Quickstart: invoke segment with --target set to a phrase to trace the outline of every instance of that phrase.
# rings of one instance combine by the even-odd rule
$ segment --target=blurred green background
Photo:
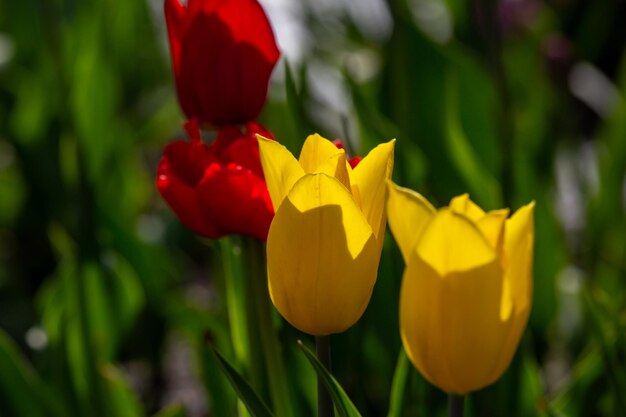
[[[395,182],[419,191],[439,206],[466,190],[483,208],[518,207],[532,199],[537,200],[534,303],[529,325],[513,363],[500,382],[469,397],[469,416],[626,416],[626,3],[622,0],[300,0],[264,0],[284,57],[275,71],[262,122],[294,152],[310,132],[347,140],[354,154],[364,154],[376,144],[397,137]],[[231,238],[222,243],[200,239],[184,228],[164,204],[154,186],[156,166],[165,143],[181,136],[182,115],[177,104],[170,71],[161,0],[0,0],[0,416],[56,416],[221,416],[218,401],[234,396],[207,353],[206,336],[229,357],[227,309],[223,289],[224,254],[240,257],[240,240]],[[333,338],[334,373],[365,417],[387,415],[391,384],[400,350],[397,308],[403,262],[392,238],[387,237],[374,296],[363,318],[350,330]],[[315,375],[296,347],[296,339],[309,340],[275,316],[290,377],[303,416],[313,416]],[[445,396],[410,367],[399,416],[440,416],[445,414]]]

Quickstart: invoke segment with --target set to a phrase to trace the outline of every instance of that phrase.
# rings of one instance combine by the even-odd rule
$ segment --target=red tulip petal
[[[271,132],[257,122],[251,122],[246,125],[246,133],[242,134],[239,128],[231,127],[222,128],[218,133],[215,141],[212,146],[218,159],[224,163],[234,163],[248,169],[261,178],[264,178],[262,167],[260,162],[258,142],[255,134],[260,134],[267,138],[273,139]]]
[[[205,214],[201,209],[195,189],[179,178],[174,174],[174,170],[167,155],[164,155],[159,164],[157,178],[157,188],[164,199],[183,224],[196,233],[211,238],[219,237],[216,229]]]
[[[278,60],[280,53],[276,43],[270,23],[260,3],[256,0],[232,0],[228,1],[223,1],[217,11],[220,17],[230,29],[235,42],[240,43],[246,43],[251,45],[260,52],[266,61],[274,63]]]
[[[249,170],[232,163],[227,165],[212,164],[206,172],[198,188],[198,194],[202,210],[207,216],[219,223],[218,232],[224,235],[236,233],[255,237],[261,240],[266,240],[270,224],[274,213],[264,180],[255,175]]]
[[[252,135],[256,142],[256,135],[258,134],[266,138],[270,139],[275,140],[274,135],[266,128],[260,123],[255,121],[251,121],[246,124],[247,134]]]
[[[192,142],[176,141],[169,144],[165,147],[162,161],[166,159],[167,163],[168,175],[176,177],[192,188],[196,186],[203,176],[206,167],[216,159],[211,155],[210,148],[201,142]]]
[[[350,167],[351,166],[354,170],[359,163],[362,159],[361,157],[357,156],[354,157],[349,160]]]
[[[165,0],[164,7],[164,11],[168,33],[168,37],[169,41],[172,58],[172,64],[175,76],[177,77],[179,72],[180,62],[181,38],[183,34],[183,28],[186,11],[185,6],[178,0]]]
[[[172,46],[173,58],[177,63],[175,72],[178,95],[184,112],[190,117],[198,117],[202,123],[219,126],[244,123],[257,117],[265,103],[269,78],[275,64],[279,57],[279,53],[270,24],[261,7],[256,0],[190,0],[179,51]],[[170,31],[170,39],[174,37],[176,25],[167,24]]]
[[[245,136],[244,135],[239,127],[235,126],[227,126],[219,129],[219,130],[214,141],[211,145],[212,150],[218,159],[219,159],[223,162],[230,162],[225,159],[225,155],[228,151],[228,149],[232,144],[235,141]]]
[[[209,146],[205,145],[201,139],[197,121],[194,119],[184,124],[191,141],[177,141],[167,145],[159,165],[157,177],[157,187],[168,204],[184,224],[195,232],[208,237],[216,238],[229,234],[242,234],[265,240],[274,214],[260,164],[256,133],[260,132],[269,137],[274,136],[259,123],[248,123],[245,134],[237,127],[227,127],[220,130],[215,141]]]

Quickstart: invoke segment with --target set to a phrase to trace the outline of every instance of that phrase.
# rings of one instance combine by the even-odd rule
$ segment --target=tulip
[[[184,125],[192,141],[176,141],[166,146],[163,156],[159,164],[157,176],[157,188],[170,207],[187,227],[204,237],[217,238],[231,234],[240,234],[254,237],[265,241],[274,212],[265,182],[259,156],[256,133],[272,136],[264,127],[257,123],[251,122],[247,124],[245,134],[238,127],[225,127],[219,131],[215,140],[210,146],[202,142],[198,125],[194,120]]]
[[[508,209],[485,212],[470,200],[467,194],[452,199],[449,207],[436,210],[418,193],[398,186],[390,182],[387,206],[390,228],[400,249],[406,265],[400,295],[400,325],[402,342],[410,360],[426,379],[448,393],[462,395],[490,385],[500,377],[509,365],[526,325],[531,307],[534,227],[533,222],[534,202],[522,207],[510,219]]]
[[[280,54],[269,22],[260,4],[255,0],[189,0],[185,6],[178,0],[165,0],[165,14],[169,38],[173,69],[180,104],[188,118],[197,118],[202,125],[223,126],[233,124],[242,124],[255,119],[261,111],[266,99],[269,78]]]
[[[353,169],[346,159],[344,151],[318,135],[311,135],[305,142],[298,160],[285,147],[274,141],[259,137],[260,155],[271,200],[276,212],[267,240],[267,265],[269,290],[272,301],[283,317],[295,327],[312,335],[323,336],[344,331],[359,319],[369,302],[375,281],[386,224],[385,204],[386,188],[385,183],[392,173],[394,141],[377,146]]]

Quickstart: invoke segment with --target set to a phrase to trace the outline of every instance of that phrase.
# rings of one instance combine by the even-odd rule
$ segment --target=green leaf
[[[401,347],[398,357],[397,365],[394,374],[391,388],[389,409],[387,417],[400,417],[402,414],[404,399],[404,395],[408,379],[410,364],[403,347]]]
[[[229,381],[222,371],[220,373],[220,365],[218,360],[213,353],[213,347],[209,346],[205,343],[201,343],[199,347],[200,351],[200,357],[202,374],[205,386],[210,396],[210,409],[212,415],[223,416],[235,415],[237,407],[237,400],[233,392],[229,387]]]
[[[280,139],[291,152],[299,151],[301,145],[305,138],[311,133],[313,133],[309,125],[305,110],[302,104],[303,101],[298,92],[290,65],[286,60],[285,63],[285,81],[287,101],[296,129],[298,137],[295,141],[292,139],[287,141]]]
[[[534,415],[540,417],[548,415],[544,408],[547,401],[543,393],[541,370],[533,357],[525,352],[522,361],[522,373],[520,389],[520,398],[521,402],[520,407],[523,410],[522,415],[527,416]]]
[[[480,206],[492,209],[500,206],[502,201],[498,182],[484,166],[472,146],[470,140],[467,136],[460,121],[458,80],[456,75],[450,71],[447,83],[445,114],[444,122],[447,130],[446,139],[447,148],[451,158],[454,162],[456,167],[476,200]]]
[[[325,368],[311,351],[300,341],[298,341],[298,345],[314,368],[322,382],[330,394],[335,406],[341,417],[360,417],[361,415],[346,393],[336,380]]]
[[[22,356],[17,347],[5,332],[0,329],[0,409],[9,411],[12,415],[34,417],[61,416],[68,415],[63,409],[63,405],[52,394],[43,383],[40,378]]]
[[[589,415],[597,415],[598,392],[594,390],[594,385],[603,377],[604,369],[602,361],[602,354],[596,344],[587,349],[577,360],[571,372],[571,378],[548,405],[548,409],[554,414],[552,415],[574,417],[581,417]]]
[[[617,414],[626,409],[626,399],[623,394],[626,389],[626,382],[622,371],[623,367],[621,359],[616,351],[614,337],[604,329],[609,328],[612,323],[605,317],[601,316],[598,306],[597,295],[592,291],[585,291],[583,294],[583,300],[588,311],[587,315],[591,321],[591,335],[596,339],[601,355],[605,370],[604,373],[609,387],[613,389],[614,413]],[[618,334],[621,330],[619,324],[616,327]]]
[[[186,411],[183,405],[181,404],[174,404],[160,411],[152,417],[186,417],[187,415]]]
[[[224,373],[228,378],[239,397],[245,404],[252,417],[273,417],[272,413],[250,386],[243,378],[228,362],[219,352],[213,348],[211,348],[217,360],[218,364]]]
[[[106,403],[106,415],[120,417],[140,417],[145,415],[140,402],[134,392],[130,387],[120,370],[110,364],[100,367],[100,373],[105,383]]]

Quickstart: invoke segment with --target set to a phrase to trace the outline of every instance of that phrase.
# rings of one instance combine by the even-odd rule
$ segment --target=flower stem
[[[258,328],[262,350],[266,368],[270,395],[276,415],[282,417],[294,417],[289,386],[287,379],[287,374],[282,356],[282,349],[272,319],[271,303],[269,298],[266,274],[265,270],[264,249],[262,243],[252,238],[246,238],[245,247],[248,257],[248,278],[251,288],[253,310],[255,317],[254,325]]]
[[[334,410],[332,400],[320,377],[318,376],[317,390],[318,392],[318,417],[334,417]],[[316,356],[323,366],[330,372],[331,370],[331,358],[330,335],[325,336],[316,336],[315,340],[316,342]]]
[[[261,363],[255,350],[258,345],[254,340],[247,314],[248,296],[244,273],[242,269],[242,251],[240,238],[234,236],[219,239],[221,250],[223,274],[227,309],[231,336],[231,342],[235,356],[237,368],[249,377],[251,385],[256,388],[263,386]],[[238,415],[244,417],[249,416],[244,403],[239,399],[237,403]]]
[[[237,367],[244,367],[248,365],[249,351],[249,340],[247,331],[246,310],[247,303],[245,298],[245,285],[240,268],[241,259],[241,246],[234,237],[225,237],[218,241],[220,245],[224,278],[225,295],[233,349],[235,356]]]
[[[452,394],[448,394],[448,417],[463,417],[464,411],[464,396],[460,395]]]

